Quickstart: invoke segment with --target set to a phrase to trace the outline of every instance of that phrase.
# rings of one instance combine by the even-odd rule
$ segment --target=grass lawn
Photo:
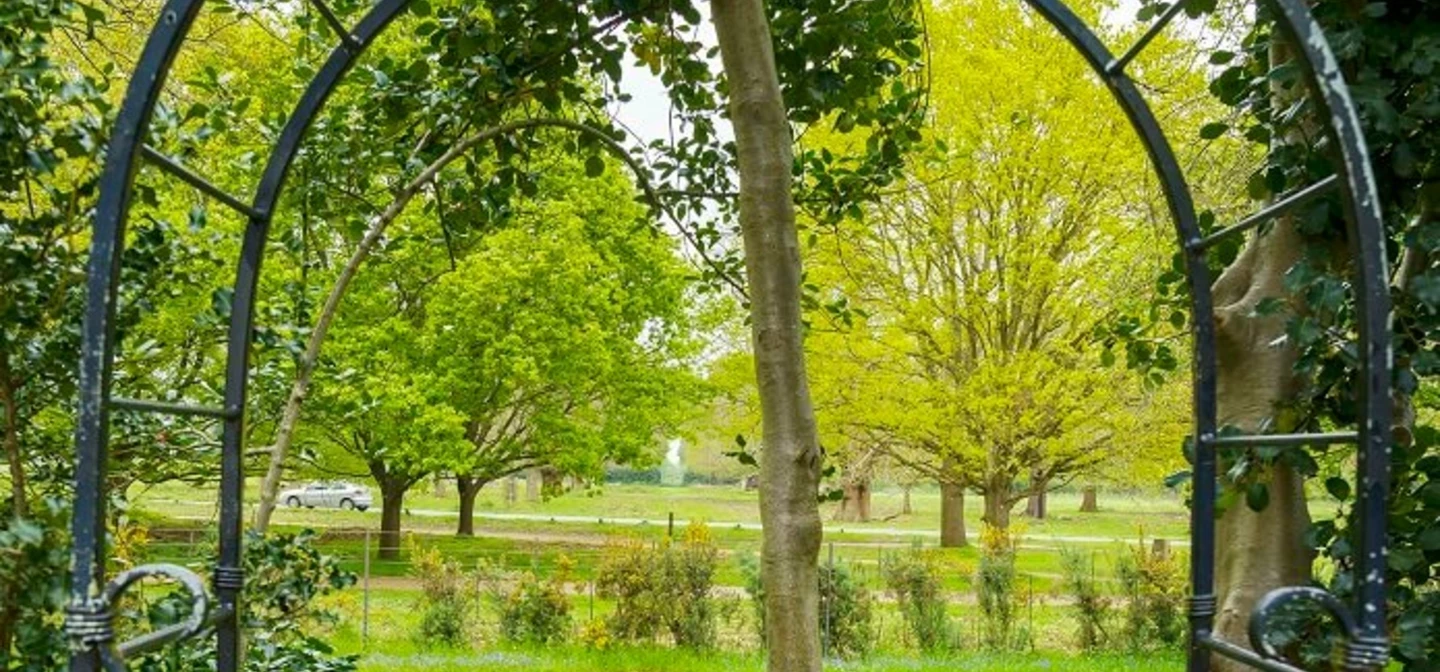
[[[415,488],[403,525],[417,540],[472,568],[480,560],[507,569],[533,569],[546,574],[562,555],[574,561],[579,578],[591,579],[607,545],[626,538],[656,545],[665,539],[667,515],[673,511],[678,519],[709,520],[714,541],[725,552],[715,580],[719,586],[743,586],[740,557],[759,553],[761,537],[755,493],[722,486],[671,487],[611,484],[601,491],[574,492],[542,502],[519,502],[510,507],[496,500],[499,488],[476,507],[480,512],[525,516],[521,518],[481,518],[476,521],[476,538],[453,537],[455,501],[436,496],[430,487]],[[1017,518],[1014,529],[1025,538],[1016,561],[1022,588],[1045,596],[1060,592],[1062,548],[1088,555],[1102,583],[1111,576],[1115,558],[1142,533],[1182,540],[1186,517],[1183,507],[1167,494],[1143,495],[1102,494],[1100,513],[1078,514],[1078,494],[1059,493],[1052,496],[1050,519],[1041,522]],[[946,590],[969,594],[979,555],[974,548],[938,549],[938,492],[918,488],[911,496],[914,514],[865,524],[829,524],[822,560],[850,565],[865,584],[879,589],[878,570],[882,555],[918,545],[931,549],[942,566]],[[132,492],[135,516],[149,523],[154,536],[147,555],[150,560],[197,561],[212,553],[214,507],[210,493],[168,484]],[[371,531],[371,576],[404,577],[410,574],[407,552],[398,560],[378,559],[378,513],[281,508],[274,519],[278,530],[318,529],[326,533],[321,546],[353,572],[363,571],[366,529]],[[900,492],[879,492],[872,506],[877,515],[899,507]],[[979,520],[968,520],[972,534],[979,529]],[[259,484],[252,483],[248,491],[253,499]],[[549,516],[584,517],[553,520]],[[981,507],[967,507],[972,515]]]
[[[434,653],[372,653],[361,658],[361,672],[415,672],[439,670],[510,670],[536,672],[763,672],[764,660],[759,654],[712,652],[700,654],[661,648],[619,648],[597,651],[576,647],[552,647],[544,649],[506,649],[478,652]],[[1080,657],[1066,654],[1006,654],[960,653],[945,657],[926,657],[878,655],[859,661],[831,661],[826,669],[862,672],[1016,672],[1036,671],[1057,672],[1173,672],[1183,665],[1178,655],[1151,655],[1138,656],[1107,654]]]
[[[490,486],[479,495],[476,508],[478,515],[492,514],[546,518],[553,516],[601,519],[637,519],[662,527],[671,513],[681,520],[698,519],[713,523],[739,523],[750,527],[759,523],[757,494],[731,486],[705,486],[667,487],[651,485],[612,484],[596,490],[572,492],[546,501],[503,503],[501,485]],[[1148,493],[1101,492],[1099,513],[1079,514],[1079,493],[1061,492],[1050,495],[1048,520],[1025,522],[1025,533],[1038,542],[1053,537],[1093,539],[1133,539],[1142,534],[1180,540],[1187,536],[1187,515],[1180,497],[1165,490]],[[834,502],[821,505],[828,536],[873,532],[864,537],[939,537],[939,492],[934,488],[916,488],[911,496],[913,514],[899,515],[903,496],[898,490],[882,489],[873,495],[872,509],[875,520],[868,523],[841,523],[833,521]],[[164,484],[152,487],[137,486],[128,494],[137,507],[162,514],[204,517],[214,516],[215,493],[177,484]],[[450,485],[448,496],[437,496],[432,486],[420,485],[406,496],[406,529],[445,532],[455,529],[458,504]],[[364,513],[280,508],[275,521],[305,525],[377,525],[378,508]],[[972,536],[979,531],[980,500],[972,496],[967,501],[967,527]],[[254,478],[247,486],[247,504],[253,507],[259,486]]]

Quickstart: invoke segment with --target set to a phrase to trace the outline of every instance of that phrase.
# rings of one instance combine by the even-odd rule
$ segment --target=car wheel
[[[301,504],[300,498],[293,496],[287,499],[287,506],[291,508],[298,508]]]
[[[363,512],[367,511],[369,507],[367,506],[361,506],[357,507],[357,511]]]
[[[340,508],[344,510],[351,510],[355,509],[355,505],[353,501],[349,498],[345,498],[340,501]]]

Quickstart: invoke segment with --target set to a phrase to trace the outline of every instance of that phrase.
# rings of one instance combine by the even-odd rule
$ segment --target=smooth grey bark
[[[792,139],[776,73],[771,35],[763,0],[713,0],[712,11],[730,96],[729,111],[735,134],[740,182],[739,218],[743,234],[757,384],[761,405],[764,445],[761,456],[760,507],[763,530],[762,572],[764,588],[768,672],[819,672],[821,668],[817,563],[822,531],[817,497],[822,460],[804,362],[801,314],[801,265],[791,189]]]

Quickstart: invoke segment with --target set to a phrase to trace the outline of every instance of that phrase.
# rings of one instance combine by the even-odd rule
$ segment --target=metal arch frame
[[[1187,0],[1176,0],[1127,52],[1116,58],[1087,25],[1060,0],[1024,0],[1070,42],[1112,92],[1145,147],[1165,195],[1185,257],[1192,306],[1194,412],[1196,444],[1193,488],[1189,671],[1209,672],[1212,653],[1275,672],[1301,672],[1278,658],[1263,638],[1264,624],[1275,605],[1300,600],[1316,602],[1334,614],[1348,635],[1345,653],[1346,670],[1377,670],[1387,659],[1384,570],[1385,521],[1389,476],[1390,378],[1389,301],[1381,215],[1355,108],[1323,34],[1302,0],[1260,0],[1278,11],[1277,24],[1296,49],[1306,80],[1340,160],[1338,176],[1286,196],[1245,222],[1203,238],[1182,169],[1155,117],[1124,69],[1180,12]],[[205,0],[168,0],[136,66],[112,135],[102,176],[90,253],[80,372],[71,600],[65,624],[76,645],[69,664],[72,671],[124,670],[124,653],[149,649],[215,627],[219,672],[238,671],[242,658],[240,634],[242,447],[254,302],[270,223],[291,166],[314,119],[337,84],[369,44],[409,5],[410,0],[379,0],[351,33],[320,0],[309,0],[341,39],[298,103],[271,154],[251,205],[247,206],[143,145],[157,100],[174,59]],[[1356,307],[1360,314],[1361,377],[1359,396],[1365,419],[1354,434],[1216,437],[1216,365],[1207,248],[1218,237],[1240,233],[1335,186],[1341,189],[1355,269]],[[140,156],[247,216],[231,316],[223,407],[214,409],[111,398],[115,335],[114,316],[126,220]],[[1219,446],[1358,442],[1358,499],[1360,547],[1355,575],[1365,577],[1349,610],[1334,597],[1313,588],[1284,588],[1262,598],[1252,620],[1252,651],[1213,636],[1216,450]],[[223,419],[219,560],[213,579],[217,605],[212,610],[199,579],[181,567],[143,566],[105,583],[105,477],[110,409],[211,416]],[[179,580],[192,595],[192,620],[117,646],[113,642],[111,602],[135,580],[156,574]]]

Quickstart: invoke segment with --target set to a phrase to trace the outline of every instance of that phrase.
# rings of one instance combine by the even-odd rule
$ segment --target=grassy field
[[[754,672],[764,670],[763,659],[757,654],[711,652],[702,654],[658,648],[622,648],[599,651],[573,647],[555,647],[541,650],[492,650],[480,652],[393,654],[370,654],[361,659],[361,672],[428,672],[434,670],[513,670],[529,672]],[[977,653],[925,658],[879,655],[859,661],[830,661],[825,669],[859,672],[983,672],[1172,672],[1183,666],[1179,655],[1095,655],[1082,657],[1060,654],[983,654]]]
[[[725,555],[716,578],[718,585],[742,586],[739,557],[759,552],[761,538],[755,494],[731,487],[697,486],[677,488],[643,485],[610,485],[602,491],[576,492],[541,502],[518,502],[511,506],[482,497],[477,512],[508,517],[477,519],[475,538],[455,538],[456,502],[417,488],[402,524],[420,542],[470,566],[481,560],[503,568],[549,570],[562,555],[576,562],[579,577],[588,580],[607,545],[622,538],[659,544],[666,535],[669,513],[681,520],[707,520],[712,536]],[[1016,567],[1027,587],[1045,595],[1058,591],[1062,548],[1088,555],[1098,577],[1109,578],[1115,557],[1142,535],[1174,539],[1182,550],[1187,515],[1179,502],[1167,495],[1103,495],[1100,513],[1080,514],[1078,495],[1060,493],[1051,497],[1051,516],[1042,522],[1018,518],[1014,529],[1023,537]],[[882,555],[917,546],[930,548],[944,568],[946,589],[969,593],[979,553],[973,548],[938,549],[938,492],[920,489],[911,495],[914,514],[868,523],[827,524],[825,559],[850,565],[872,586]],[[151,542],[151,559],[183,560],[208,554],[207,536],[216,511],[204,492],[185,487],[164,486],[131,492],[137,517],[148,520],[157,538]],[[410,573],[407,555],[395,561],[376,558],[378,513],[281,508],[274,519],[279,530],[317,529],[325,532],[323,547],[354,572],[364,569],[365,530],[372,530],[370,573],[378,577],[404,577]],[[899,507],[899,492],[879,492],[872,506],[877,515]],[[978,519],[967,520],[972,535],[980,528]]]
[[[610,484],[599,490],[573,492],[544,501],[504,503],[501,486],[494,485],[480,493],[476,508],[479,515],[594,518],[597,522],[603,519],[638,519],[662,526],[672,512],[678,518],[758,526],[759,518],[757,494],[729,486],[700,486],[674,487]],[[1057,537],[1132,539],[1142,534],[1182,540],[1187,534],[1186,511],[1178,495],[1160,491],[1141,494],[1102,491],[1099,513],[1080,514],[1078,493],[1064,492],[1051,494],[1047,520],[1026,522],[1026,535],[1038,540]],[[900,515],[903,495],[896,489],[881,489],[874,494],[872,505],[874,520],[868,523],[840,523],[832,521],[835,504],[821,505],[829,534],[857,532],[893,536],[939,537],[939,492],[933,488],[916,488],[911,495],[913,514]],[[136,488],[128,494],[138,507],[157,513],[206,517],[214,515],[215,493],[175,484]],[[406,529],[444,532],[453,531],[459,504],[454,496],[437,496],[431,487],[417,486],[406,498]],[[277,513],[277,522],[304,525],[372,526],[378,522],[378,510],[354,512],[293,510],[282,508]],[[972,535],[978,532],[981,507],[978,498],[967,499],[966,522]],[[247,504],[253,508],[258,482],[247,486]]]
[[[378,511],[281,509],[275,518],[276,530],[318,529],[323,550],[357,573],[365,570],[367,531],[370,545],[368,592],[357,586],[326,598],[325,606],[340,616],[323,635],[340,651],[361,656],[362,670],[398,672],[459,669],[669,672],[732,672],[763,669],[752,604],[745,592],[741,558],[757,553],[761,542],[756,495],[734,487],[611,485],[599,491],[574,492],[545,501],[504,504],[497,488],[480,498],[475,538],[454,537],[457,502],[426,488],[417,488],[408,500],[403,525],[412,538],[398,560],[378,559]],[[1186,512],[1169,492],[1144,495],[1103,493],[1099,513],[1080,514],[1078,494],[1060,493],[1050,499],[1051,518],[1041,522],[1017,517],[1016,530],[1023,538],[1017,557],[1019,617],[1036,650],[1003,655],[977,652],[979,623],[972,582],[979,559],[975,548],[938,549],[938,492],[918,488],[912,495],[913,514],[900,516],[901,495],[897,490],[877,492],[872,508],[878,519],[866,524],[827,522],[822,562],[846,563],[861,583],[882,595],[879,567],[882,556],[920,545],[939,562],[963,651],[946,658],[922,657],[914,651],[899,612],[883,595],[874,607],[879,650],[864,661],[831,664],[831,669],[882,672],[893,670],[1067,670],[1088,671],[1177,669],[1179,654],[1074,656],[1074,623],[1062,584],[1061,549],[1089,556],[1095,576],[1114,594],[1113,563],[1139,536],[1163,536],[1184,547]],[[671,512],[680,520],[704,520],[722,554],[715,579],[719,587],[720,651],[701,655],[658,646],[595,651],[581,646],[518,650],[493,641],[494,625],[489,602],[478,602],[472,648],[434,651],[415,642],[424,599],[409,567],[409,543],[433,547],[471,568],[481,564],[548,575],[563,556],[573,562],[572,612],[575,629],[612,611],[613,603],[590,593],[589,583],[608,546],[622,539],[662,544]],[[131,492],[133,518],[151,527],[144,559],[205,563],[213,552],[214,492],[165,484]],[[979,532],[978,499],[967,508],[970,533]],[[257,484],[251,483],[247,508],[252,508]]]

